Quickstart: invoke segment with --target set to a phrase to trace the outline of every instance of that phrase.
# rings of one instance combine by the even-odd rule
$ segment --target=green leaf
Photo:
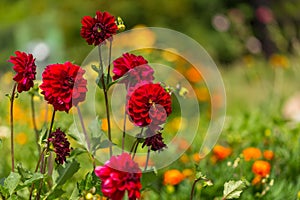
[[[21,178],[21,177],[18,173],[12,172],[11,172],[9,176],[5,179],[4,184],[5,187],[8,188],[9,194],[12,195],[15,191],[15,190],[20,182]]]
[[[70,197],[70,200],[77,200],[81,197],[79,197],[79,192],[78,187],[75,187]]]
[[[25,185],[29,186],[30,185],[33,183],[35,183],[35,182],[44,178],[44,175],[38,172],[36,173],[34,173],[31,178],[25,181],[24,184]]]
[[[143,175],[141,179],[141,184],[142,184],[144,189],[147,188],[149,188],[157,192],[158,192],[160,191],[160,187],[158,183],[159,182],[159,178],[155,172],[156,171],[150,171],[152,172],[143,173]]]
[[[229,181],[224,184],[223,199],[230,199],[239,198],[241,194],[242,193],[244,188],[246,187],[245,182],[241,181],[242,180],[236,181],[230,180],[232,181]]]
[[[87,144],[84,134],[78,131],[78,130],[75,123],[73,123],[70,127],[68,131],[68,135],[75,140],[76,140],[77,143],[82,146],[87,150],[88,148],[87,149]]]
[[[95,72],[99,73],[100,71],[99,67],[97,67],[97,66],[92,64],[91,67]]]
[[[62,197],[60,196],[66,193],[66,192],[60,188],[55,188],[55,190],[51,191],[47,196],[45,199],[56,199],[60,197]]]
[[[9,193],[8,189],[1,184],[0,185],[0,193],[3,197],[4,195],[5,200],[7,197],[8,199]]]
[[[101,129],[102,124],[102,120],[97,116],[90,124],[89,126],[89,130],[91,134],[90,134],[92,138],[101,138],[101,137],[104,133]]]
[[[65,166],[59,165],[58,169],[57,167],[58,176],[56,180],[55,181],[55,187],[62,185],[69,179],[79,170],[80,166],[80,165],[76,160],[72,160],[72,162],[66,163]]]
[[[112,83],[112,79],[110,75],[108,78],[106,73],[103,78],[104,79],[104,83],[106,87],[106,89],[107,91],[109,87],[108,86]],[[103,89],[103,84],[101,73],[99,73],[99,75],[96,80],[96,83],[100,89]],[[108,85],[106,85],[107,83],[107,79],[109,79]]]

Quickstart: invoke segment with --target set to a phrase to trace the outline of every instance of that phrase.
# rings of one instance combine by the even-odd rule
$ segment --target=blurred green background
[[[250,54],[260,57],[270,57],[273,53],[294,54],[299,54],[300,25],[300,0],[279,0],[275,1],[261,0],[230,0],[226,1],[218,0],[203,1],[195,0],[181,0],[163,1],[155,0],[147,1],[129,0],[125,1],[111,0],[94,1],[90,0],[83,1],[21,0],[10,1],[6,0],[1,0],[0,5],[0,70],[8,69],[9,65],[6,61],[13,52],[17,49],[30,52],[43,51],[44,53],[40,59],[42,65],[53,62],[62,62],[69,60],[81,63],[91,49],[80,36],[81,18],[86,15],[94,16],[95,10],[108,11],[117,16],[121,16],[125,22],[128,30],[139,24],[169,28],[173,29],[186,34],[199,42],[217,62],[227,65]]]

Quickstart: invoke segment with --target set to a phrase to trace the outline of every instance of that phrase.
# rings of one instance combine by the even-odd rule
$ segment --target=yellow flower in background
[[[27,135],[25,133],[21,132],[22,133],[18,133],[15,138],[16,143],[21,144],[19,145],[23,145],[27,143],[28,139],[27,140]]]
[[[190,162],[190,160],[187,154],[183,154],[180,158],[180,161],[185,164],[189,162]]]
[[[107,131],[108,129],[108,122],[106,118],[103,118],[102,121],[102,127],[101,127],[103,131]]]
[[[289,66],[289,61],[287,57],[283,55],[278,54],[274,54],[270,57],[269,62],[273,67],[284,68],[288,68]]]
[[[250,147],[245,149],[244,149],[242,153],[244,157],[245,161],[255,160],[261,158],[262,154],[260,150],[260,149],[254,147]]]
[[[182,174],[186,177],[192,177],[194,175],[194,171],[191,169],[184,169],[182,172]]]
[[[176,61],[178,58],[177,51],[176,49],[169,48],[165,49],[162,53],[162,57],[167,60],[167,61],[172,62]]]
[[[208,89],[205,87],[200,87],[195,89],[198,100],[203,102],[206,101],[210,100],[210,95]]]
[[[243,57],[243,63],[248,67],[252,67],[254,63],[254,59],[252,55],[247,55]]]
[[[173,170],[169,170],[164,173],[164,184],[167,185],[177,185],[185,178],[184,174],[180,172],[180,171],[176,169],[171,169]]]

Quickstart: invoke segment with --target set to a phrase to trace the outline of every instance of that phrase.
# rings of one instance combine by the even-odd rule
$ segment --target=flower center
[[[99,33],[102,31],[103,27],[104,26],[100,23],[96,23],[93,28],[93,31]]]
[[[150,104],[150,108],[152,105],[154,109],[156,108],[155,103],[155,101],[154,103],[152,99],[149,99],[148,103]]]
[[[72,77],[68,77],[67,80],[68,85],[71,87],[75,86],[74,85],[74,81]]]

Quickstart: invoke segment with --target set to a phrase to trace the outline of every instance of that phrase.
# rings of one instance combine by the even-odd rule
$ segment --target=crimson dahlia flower
[[[163,141],[162,133],[157,131],[154,131],[149,128],[150,129],[147,129],[145,133],[146,133],[146,138],[142,146],[142,149],[144,146],[148,146],[153,151],[162,151],[166,146],[166,145]]]
[[[96,46],[100,44],[113,35],[117,32],[118,28],[115,22],[115,17],[111,15],[107,12],[103,12],[97,11],[95,17],[88,16],[84,16],[81,21],[82,26],[80,34],[86,40],[89,45],[94,45]]]
[[[108,197],[112,200],[121,200],[125,194],[125,191],[127,191],[129,200],[135,200],[140,197],[140,191],[142,186],[140,180],[142,175],[138,164],[133,161],[128,153],[124,153],[118,156],[112,156],[110,160],[106,162],[104,166],[99,166],[95,168],[95,173],[101,180],[102,193],[107,197]]]
[[[165,123],[167,116],[172,112],[171,101],[171,97],[160,84],[148,83],[150,84],[145,84],[134,90],[129,98],[127,105],[127,112],[130,117],[130,120],[136,125],[142,127],[149,125],[154,127],[155,126]]]
[[[54,148],[54,152],[56,153],[56,156],[55,160],[57,164],[62,164],[66,161],[66,157],[70,155],[70,147],[69,149],[70,144],[67,139],[65,133],[60,130],[60,128],[59,128],[54,132],[52,132],[49,136],[48,141],[52,143]]]
[[[140,82],[151,82],[154,80],[153,73],[154,75],[154,70],[148,65],[148,61],[141,56],[137,56],[133,54],[127,53],[125,53],[119,58],[113,61],[114,69],[113,67],[113,72],[115,75],[113,76],[113,80],[116,80],[124,76],[127,76],[121,82],[125,83],[126,87],[130,86],[130,87],[135,85]]]
[[[20,93],[24,91],[28,91],[34,84],[33,85],[33,80],[35,80],[36,76],[36,68],[35,59],[34,59],[32,54],[27,54],[24,52],[17,51],[15,52],[16,56],[10,56],[10,60],[7,61],[10,62],[15,65],[12,67],[17,74],[13,77],[13,80],[17,82],[18,86],[17,87],[17,91]]]
[[[87,89],[86,85],[87,83],[86,79],[82,78],[85,72],[81,67],[70,62],[67,62],[63,64],[56,64],[48,65],[42,75],[43,82],[40,86],[45,99],[50,104],[52,104],[55,110],[64,111],[68,113],[72,106],[77,106],[79,102],[81,102],[85,100]]]

